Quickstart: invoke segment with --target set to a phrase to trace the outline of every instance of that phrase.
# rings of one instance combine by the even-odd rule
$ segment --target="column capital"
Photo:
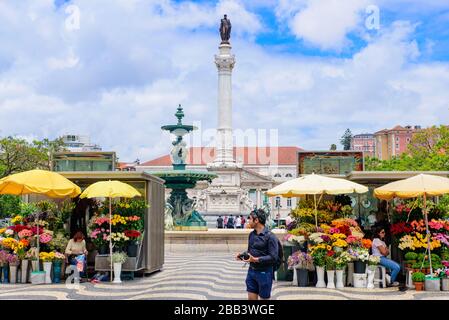
[[[232,71],[233,68],[235,64],[235,56],[233,55],[225,55],[227,56],[219,55],[215,55],[215,63],[219,71]]]

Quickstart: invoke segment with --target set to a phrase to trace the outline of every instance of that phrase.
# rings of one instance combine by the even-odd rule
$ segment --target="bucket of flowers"
[[[120,275],[121,275],[122,264],[125,263],[128,257],[125,252],[114,252],[111,259],[113,264],[114,272],[114,278],[113,282],[116,283],[121,283],[121,279]]]
[[[313,271],[314,269],[313,259],[311,255],[307,253],[299,251],[295,251],[288,259],[288,268],[291,270],[296,269],[298,285],[300,287],[307,287],[309,280],[308,275],[309,271]]]

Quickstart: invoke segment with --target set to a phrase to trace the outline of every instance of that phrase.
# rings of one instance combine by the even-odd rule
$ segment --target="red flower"
[[[27,230],[31,230],[31,228],[27,226],[21,225],[20,224],[18,225],[12,226],[7,229],[9,229],[13,230],[15,233],[19,233],[21,231],[26,229]]]
[[[351,231],[349,227],[350,226],[344,225],[343,225],[338,228],[340,231],[340,233],[347,235],[345,236],[349,236],[351,235]]]
[[[135,230],[125,230],[124,232],[125,236],[129,237],[130,238],[137,238],[142,234],[139,231]]]
[[[332,250],[331,250],[327,252],[327,256],[331,257],[332,256],[336,253]]]

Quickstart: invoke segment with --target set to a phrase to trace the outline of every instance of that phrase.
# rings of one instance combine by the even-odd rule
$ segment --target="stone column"
[[[261,206],[261,189],[256,189],[257,200],[256,201],[257,208],[260,208]]]
[[[219,166],[232,167],[236,166],[235,160],[233,154],[233,140],[232,117],[232,72],[235,62],[235,57],[231,53],[231,45],[222,43],[219,47],[219,54],[215,56],[215,63],[218,69],[218,119],[216,141],[216,151],[215,155],[214,166]]]

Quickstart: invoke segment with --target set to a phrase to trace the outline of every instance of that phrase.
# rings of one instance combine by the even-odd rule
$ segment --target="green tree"
[[[64,143],[61,138],[52,141],[48,139],[44,139],[40,141],[36,140],[31,143],[27,142],[26,140],[9,136],[5,138],[0,139],[0,178],[15,173],[38,168],[43,169],[50,169],[51,164],[52,154],[57,151],[62,151]]]
[[[445,171],[449,170],[449,129],[446,125],[438,127],[434,126],[422,130],[414,134],[406,152],[389,160],[382,161],[375,158],[365,159],[365,169],[368,171],[409,171]]]
[[[337,148],[336,144],[331,144],[330,149],[332,151],[338,150],[337,149]]]
[[[346,150],[350,150],[352,137],[352,134],[349,128],[348,128],[343,135],[340,140],[340,142],[343,146],[343,149]]]

